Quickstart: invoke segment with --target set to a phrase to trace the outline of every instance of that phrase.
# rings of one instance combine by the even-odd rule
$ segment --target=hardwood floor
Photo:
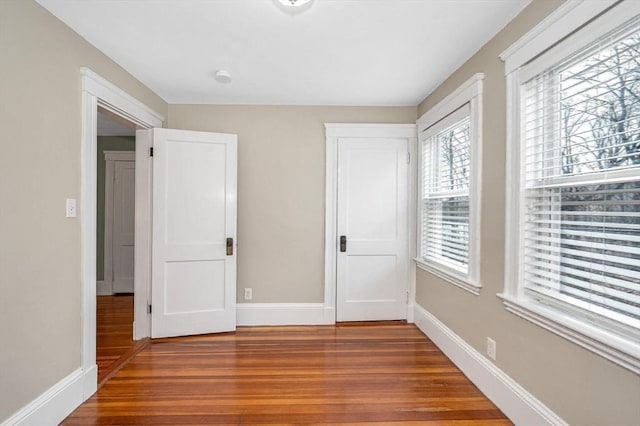
[[[357,325],[281,327],[240,327],[236,333],[155,340],[138,353],[130,362],[64,421],[64,425],[118,424],[190,425],[201,424],[350,424],[373,422],[398,424],[506,425],[511,423],[416,327],[402,323],[388,323],[376,325]]]
[[[107,380],[129,359],[146,344],[147,340],[137,342],[133,340],[134,295],[116,295],[114,296],[97,296],[97,308],[96,359],[98,367],[98,385],[102,384]]]

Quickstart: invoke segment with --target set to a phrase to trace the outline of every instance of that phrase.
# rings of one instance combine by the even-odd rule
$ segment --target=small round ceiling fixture
[[[312,1],[313,0],[279,0],[279,2],[283,5],[288,7],[292,7],[297,8],[295,7],[300,7]]]
[[[273,0],[274,4],[278,7],[283,11],[289,14],[298,14],[309,9],[312,6],[313,0]]]
[[[232,82],[232,77],[229,71],[225,70],[219,70],[215,72],[214,76],[216,81],[223,84],[228,84]]]

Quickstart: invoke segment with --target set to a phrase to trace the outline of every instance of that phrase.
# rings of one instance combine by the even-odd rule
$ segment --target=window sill
[[[640,375],[640,343],[630,340],[578,319],[558,309],[531,301],[500,293],[496,296],[502,299],[503,303],[508,311],[529,321],[568,340],[603,357],[620,366],[635,373]]]
[[[477,296],[480,292],[481,286],[473,283],[466,278],[454,275],[451,271],[445,269],[425,262],[422,259],[414,258],[417,267],[438,277]]]

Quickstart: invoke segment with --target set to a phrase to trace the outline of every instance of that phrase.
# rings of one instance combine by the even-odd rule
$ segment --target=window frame
[[[573,1],[565,4],[500,56],[504,60],[507,85],[507,144],[505,272],[504,291],[498,294],[508,311],[561,336],[635,373],[640,375],[640,330],[629,327],[622,323],[598,316],[553,297],[533,297],[526,294],[522,273],[522,252],[521,239],[524,228],[523,223],[524,210],[521,195],[524,188],[521,160],[521,90],[524,83],[636,18],[640,13],[640,2],[624,2],[618,5],[610,1],[594,2]]]
[[[442,279],[475,295],[479,295],[481,287],[479,275],[480,265],[480,222],[482,135],[482,98],[484,73],[477,73],[465,82],[445,98],[425,113],[417,120],[418,140],[418,179],[416,251],[417,256],[414,260],[418,268],[431,273]],[[467,104],[469,109],[471,146],[470,150],[469,199],[469,236],[467,273],[431,259],[422,258],[423,237],[422,233],[424,217],[424,177],[423,150],[424,144],[434,133],[433,129],[442,121],[459,110]]]

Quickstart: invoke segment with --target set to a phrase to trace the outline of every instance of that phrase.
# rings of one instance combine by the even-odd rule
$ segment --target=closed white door
[[[406,139],[362,138],[340,138],[338,144],[337,263],[337,321],[395,320],[406,319],[408,280],[408,148]]]
[[[236,251],[237,135],[162,129],[153,129],[153,211],[152,278],[152,337],[163,337],[233,331],[236,325]]]
[[[113,195],[113,226],[112,231],[113,235],[112,252],[113,293],[134,293],[134,253],[135,183],[135,161],[114,161]]]

